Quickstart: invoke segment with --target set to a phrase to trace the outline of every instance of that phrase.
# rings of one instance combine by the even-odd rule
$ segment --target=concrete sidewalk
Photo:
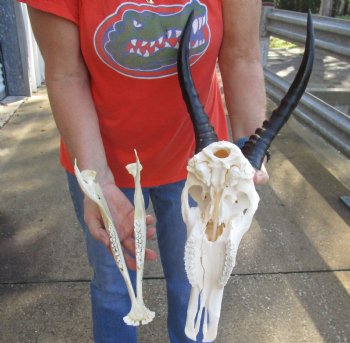
[[[346,343],[350,341],[350,211],[339,200],[340,195],[350,195],[350,162],[298,123],[292,120],[275,142],[269,167],[271,179],[269,185],[259,189],[261,200],[253,225],[242,241],[234,274],[226,285],[217,343]],[[67,189],[64,173],[58,163],[58,136],[50,111],[44,86],[31,98],[26,100],[0,132],[0,226],[0,343],[15,343],[39,342],[44,343],[72,342],[79,343],[92,342],[89,296],[90,272],[86,260],[82,233],[74,216]],[[139,342],[163,343],[168,341],[166,330],[166,300],[163,274],[159,262],[146,265],[144,289],[147,305],[156,312],[155,321],[139,329]],[[157,246],[153,240],[150,245]]]

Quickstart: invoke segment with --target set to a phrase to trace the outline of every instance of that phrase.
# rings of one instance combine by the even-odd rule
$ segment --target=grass
[[[338,19],[350,20],[350,15],[345,15],[343,16],[337,16]]]
[[[270,48],[273,49],[287,49],[296,47],[298,46],[293,43],[280,39],[276,37],[271,37],[270,40]]]

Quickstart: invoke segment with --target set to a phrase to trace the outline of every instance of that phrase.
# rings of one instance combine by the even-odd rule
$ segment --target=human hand
[[[254,181],[255,185],[263,185],[267,184],[269,180],[269,176],[266,169],[264,164],[263,163],[260,170],[256,170],[254,177]]]
[[[99,183],[111,213],[113,222],[118,234],[119,239],[124,251],[124,257],[128,268],[136,270],[135,251],[134,226],[134,208],[128,199],[114,183],[115,182],[109,182],[105,183]],[[97,205],[86,196],[84,199],[84,219],[93,238],[101,242],[111,251],[109,236],[105,229],[103,221]],[[146,219],[146,224],[151,226],[150,227],[147,232],[147,239],[153,238],[155,230],[153,217],[149,215]],[[146,249],[145,256],[146,260],[155,260],[157,256],[154,250]]]

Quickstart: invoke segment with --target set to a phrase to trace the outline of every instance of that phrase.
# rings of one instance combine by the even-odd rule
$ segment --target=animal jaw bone
[[[146,233],[147,229],[146,222],[146,215],[144,199],[141,186],[140,177],[142,166],[139,160],[136,150],[134,150],[136,159],[136,163],[129,164],[125,167],[134,178],[135,185],[134,202],[135,209],[134,214],[134,229],[136,257],[136,264],[137,268],[136,273],[136,290],[137,294],[136,303],[132,305],[135,306],[124,321],[130,325],[134,325],[135,322],[142,321],[142,324],[146,324],[152,321],[155,315],[154,311],[151,311],[144,305],[142,289],[143,272],[146,242]],[[131,319],[131,323],[127,322]]]
[[[242,153],[240,149],[231,143],[222,141],[213,143],[194,156],[188,163],[188,175],[182,195],[182,214],[187,227],[187,240],[185,248],[185,267],[187,275],[192,287],[188,307],[185,332],[188,337],[196,341],[202,318],[204,312],[203,333],[203,342],[210,342],[216,338],[224,287],[228,281],[236,260],[237,249],[244,234],[249,228],[254,214],[258,207],[259,197],[255,189],[253,179],[255,171]],[[197,202],[198,207],[190,207],[188,199],[189,195]]]
[[[144,304],[142,296],[142,281],[144,258],[146,239],[146,217],[144,205],[144,200],[142,194],[138,191],[141,189],[140,182],[140,172],[142,168],[135,150],[136,160],[135,167],[131,164],[127,166],[129,172],[135,173],[134,179],[139,181],[135,186],[135,210],[134,225],[136,249],[137,273],[137,298],[135,295],[125,261],[121,245],[115,226],[114,226],[111,214],[101,188],[96,181],[96,172],[92,170],[84,170],[80,173],[76,159],[74,169],[75,175],[81,188],[85,195],[91,199],[98,207],[100,212],[107,232],[110,240],[112,254],[125,282],[131,302],[131,309],[127,315],[123,319],[127,325],[137,326],[141,323],[146,324],[153,320],[155,313],[149,310]]]

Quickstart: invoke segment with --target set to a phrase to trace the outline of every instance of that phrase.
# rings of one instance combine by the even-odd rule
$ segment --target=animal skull
[[[222,141],[210,144],[191,159],[188,164],[188,177],[182,195],[182,214],[187,227],[187,240],[185,248],[185,267],[187,275],[192,287],[188,306],[185,333],[191,339],[196,340],[203,314],[204,312],[203,333],[203,342],[210,342],[216,338],[224,287],[228,281],[236,260],[237,249],[244,234],[249,228],[254,214],[258,207],[259,197],[254,187],[253,178],[255,170],[244,156],[239,148],[230,142]],[[198,207],[189,207],[189,195],[196,201]]]
[[[311,11],[308,15],[307,36],[303,60],[292,84],[280,104],[272,113],[270,120],[264,121],[262,127],[257,129],[244,145],[241,152],[239,148],[228,142],[218,142],[218,138],[195,88],[190,69],[190,41],[195,15],[194,10],[188,18],[180,40],[178,55],[178,77],[184,101],[193,124],[196,147],[196,154],[188,163],[188,176],[182,196],[182,215],[187,226],[188,236],[185,248],[185,268],[192,287],[188,308],[185,332],[188,337],[195,340],[198,333],[204,311],[203,330],[203,342],[213,341],[216,336],[224,287],[235,264],[237,250],[243,235],[249,228],[259,200],[253,184],[254,168],[259,170],[273,140],[291,115],[305,91],[312,69],[314,57],[314,34]],[[197,207],[189,207],[189,194],[197,203]]]

